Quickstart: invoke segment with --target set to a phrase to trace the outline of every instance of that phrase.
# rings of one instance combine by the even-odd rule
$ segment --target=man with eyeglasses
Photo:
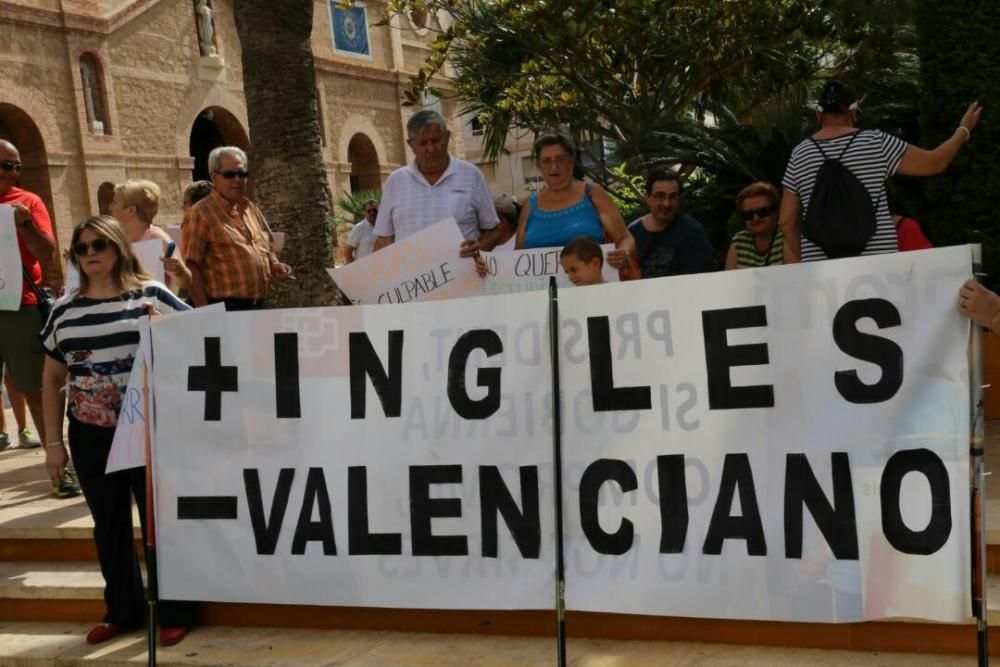
[[[246,197],[248,173],[246,153],[238,147],[222,146],[209,153],[208,164],[214,191],[186,211],[183,224],[183,257],[192,274],[190,295],[194,305],[198,307],[213,303],[224,303],[227,310],[251,310],[264,308],[272,279],[285,280],[291,277],[291,267],[279,261],[273,250],[273,240],[267,222],[259,208]]]
[[[0,140],[0,205],[12,205],[22,266],[26,275],[20,276],[23,281],[20,309],[16,311],[0,311],[0,379],[6,366],[15,389],[23,394],[40,437],[38,442],[45,442],[41,389],[44,354],[39,337],[43,324],[34,287],[42,285],[42,264],[50,261],[55,251],[55,244],[50,217],[44,204],[37,195],[17,186],[23,165],[18,150],[10,141]]]
[[[345,245],[345,263],[350,263],[371,253],[375,242],[375,225],[378,213],[378,201],[370,200],[364,203],[364,219],[353,226]]]
[[[713,250],[707,234],[699,221],[681,211],[681,188],[678,176],[670,170],[656,168],[647,176],[645,189],[649,213],[631,223],[627,228],[635,240],[637,257],[642,279],[707,272],[712,270]]]
[[[413,164],[394,170],[385,183],[375,229],[376,237],[374,247],[376,251],[396,241],[407,237],[447,217],[455,218],[464,238],[459,250],[462,257],[473,257],[481,250],[492,250],[499,239],[499,221],[485,177],[475,165],[449,155],[448,148],[450,133],[443,117],[437,111],[426,109],[413,114],[407,122],[407,142],[415,156]]]

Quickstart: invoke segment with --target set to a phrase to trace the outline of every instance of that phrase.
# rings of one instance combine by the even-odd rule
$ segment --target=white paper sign
[[[565,274],[560,259],[561,247],[520,250],[484,252],[482,255],[487,267],[487,275],[483,282],[483,294],[489,295],[548,289],[549,277],[556,276],[558,287],[571,287],[572,283]],[[602,266],[602,272],[605,282],[619,282],[619,273],[605,261]],[[615,248],[614,244],[603,244],[601,248],[605,256]]]
[[[459,251],[463,238],[454,218],[448,218],[347,265],[326,270],[340,288],[355,304],[393,304],[444,299],[481,294],[482,280],[477,274],[474,259],[460,257]]]
[[[144,268],[152,275],[154,279],[162,283],[166,282],[164,266],[160,259],[165,250],[164,243],[159,239],[151,239],[133,243],[132,247]],[[66,266],[66,292],[79,288],[80,282],[79,272],[71,261],[67,259]]]
[[[955,312],[956,293],[972,270],[968,246],[862,258],[610,284],[558,292],[566,608],[583,611],[789,621],[848,622],[900,616],[958,623],[970,615],[968,321]],[[154,384],[157,402],[155,465],[161,592],[166,599],[464,609],[551,608],[554,561],[552,388],[547,295],[535,292],[414,305],[249,312],[153,322]]]
[[[0,310],[19,310],[21,302],[23,285],[23,278],[22,265],[14,219],[14,208],[7,205],[0,205]]]

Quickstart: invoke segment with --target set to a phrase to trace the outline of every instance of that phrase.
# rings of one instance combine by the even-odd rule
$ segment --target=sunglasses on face
[[[749,221],[755,218],[764,218],[772,214],[775,209],[772,207],[762,207],[754,209],[746,210],[740,213],[745,221]]]
[[[107,250],[111,244],[106,238],[98,238],[88,243],[86,242],[78,242],[72,245],[73,253],[78,257],[86,256],[91,248],[96,255]]]
[[[20,172],[22,168],[22,163],[13,161],[0,161],[0,167],[5,171],[9,172],[11,171]]]
[[[250,175],[248,171],[242,170],[237,171],[235,170],[227,170],[225,171],[215,172],[227,180],[231,180],[238,176],[242,179],[246,180]]]

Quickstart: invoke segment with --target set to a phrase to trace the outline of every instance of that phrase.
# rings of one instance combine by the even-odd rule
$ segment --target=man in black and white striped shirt
[[[897,239],[886,199],[886,180],[895,173],[914,176],[934,175],[943,172],[955,157],[979,120],[982,109],[977,102],[971,104],[951,137],[933,150],[925,150],[908,144],[899,138],[881,131],[860,131],[855,128],[859,108],[854,89],[840,82],[831,80],[822,91],[817,109],[820,130],[793,149],[783,181],[784,190],[781,206],[780,223],[785,239],[785,263],[828,259],[823,250],[801,235],[800,219],[809,206],[818,171],[827,157],[839,160],[861,183],[869,194],[876,219],[876,229],[861,254],[866,255],[897,252]]]

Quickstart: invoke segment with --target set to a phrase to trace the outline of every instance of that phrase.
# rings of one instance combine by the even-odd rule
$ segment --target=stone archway
[[[110,207],[114,196],[115,184],[110,182],[102,182],[97,191],[98,213],[101,215],[110,215]]]
[[[350,180],[351,192],[355,193],[360,191],[381,190],[381,179],[378,155],[371,139],[365,133],[357,133],[352,136],[348,145],[348,160],[351,166]]]
[[[241,122],[234,114],[220,106],[211,106],[202,110],[196,117],[191,127],[189,143],[189,154],[194,160],[194,167],[192,173],[193,180],[209,180],[207,158],[212,149],[225,145],[236,146],[249,153],[250,149],[249,137]]]
[[[0,103],[0,139],[8,141],[17,147],[23,165],[18,186],[39,196],[45,205],[53,224],[52,232],[56,236],[52,190],[45,142],[37,124],[24,110],[17,106],[7,103]],[[57,261],[43,262],[44,283],[50,286],[60,286],[62,279],[61,269]]]

